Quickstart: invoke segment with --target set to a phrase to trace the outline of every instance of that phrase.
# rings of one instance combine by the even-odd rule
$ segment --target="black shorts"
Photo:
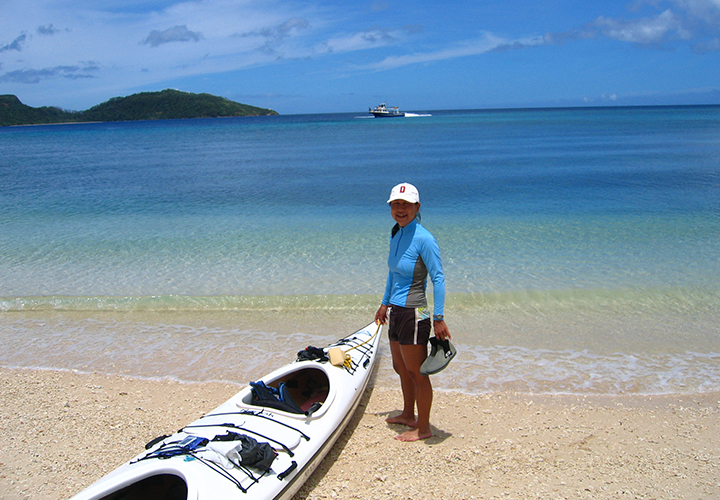
[[[431,329],[431,321],[426,308],[408,308],[391,305],[388,334],[391,341],[397,341],[402,345],[425,345],[429,340]]]

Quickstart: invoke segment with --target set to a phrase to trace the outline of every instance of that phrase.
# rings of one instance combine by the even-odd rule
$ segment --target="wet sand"
[[[436,391],[432,418],[435,436],[418,443],[402,443],[392,438],[407,429],[384,423],[401,405],[399,389],[376,387],[369,391],[345,433],[294,499],[414,499],[606,499],[629,498],[680,499],[717,498],[720,494],[720,393],[667,396],[538,396],[504,393],[476,396]],[[0,368],[1,401],[0,496],[3,500],[68,498],[143,450],[144,444],[159,435],[169,434],[217,406],[239,390],[237,385],[214,383],[192,384],[70,372]]]

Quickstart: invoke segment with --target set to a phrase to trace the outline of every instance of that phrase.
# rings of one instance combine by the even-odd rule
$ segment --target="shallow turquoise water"
[[[448,283],[448,321],[462,355],[436,379],[436,387],[476,392],[515,390],[530,392],[649,393],[707,391],[720,389],[719,321],[720,257],[720,107],[671,107],[442,112],[387,122],[349,114],[0,128],[0,365],[90,370],[188,380],[245,380],[300,349],[365,325],[371,319],[384,286],[387,243],[392,222],[385,201],[392,185],[405,180],[416,184],[421,192],[423,223],[439,239]],[[387,362],[381,366],[378,383],[394,383]]]

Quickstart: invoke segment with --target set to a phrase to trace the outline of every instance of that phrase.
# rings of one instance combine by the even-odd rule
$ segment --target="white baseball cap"
[[[416,187],[411,184],[407,183],[402,183],[397,185],[392,189],[390,197],[387,203],[397,200],[403,200],[413,204],[420,202],[419,197],[419,193]]]

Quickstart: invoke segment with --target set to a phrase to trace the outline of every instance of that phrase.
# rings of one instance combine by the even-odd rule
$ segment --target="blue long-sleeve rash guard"
[[[422,226],[416,219],[404,227],[400,229],[391,237],[388,263],[389,271],[386,288],[382,303],[386,305],[394,305],[410,308],[427,308],[426,288],[427,276],[429,275],[433,284],[434,296],[434,315],[444,315],[445,281],[441,263],[439,247],[433,235]]]

